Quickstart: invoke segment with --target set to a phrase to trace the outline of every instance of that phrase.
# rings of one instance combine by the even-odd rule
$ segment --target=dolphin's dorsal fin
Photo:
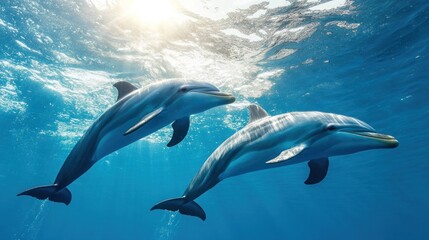
[[[113,86],[117,88],[118,92],[118,94],[117,101],[118,101],[130,93],[136,90],[138,88],[136,87],[130,83],[125,81],[118,81],[120,82],[116,82]]]
[[[269,116],[269,115],[262,107],[257,104],[252,104],[248,106],[249,112],[250,113],[250,117],[248,123],[248,124],[252,122],[263,118]]]

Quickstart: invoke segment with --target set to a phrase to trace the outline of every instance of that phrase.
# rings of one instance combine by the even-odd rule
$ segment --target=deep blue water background
[[[265,60],[257,64],[264,69],[288,69],[274,80],[275,85],[260,97],[239,96],[239,101],[257,102],[273,115],[291,111],[318,110],[353,116],[367,122],[380,132],[394,135],[401,143],[396,149],[370,151],[332,158],[328,176],[322,183],[312,186],[303,185],[308,173],[306,164],[257,172],[226,180],[196,200],[207,212],[207,221],[162,211],[148,211],[154,204],[165,199],[179,196],[210,153],[236,130],[225,125],[223,118],[227,113],[242,127],[247,114],[244,109],[226,111],[224,106],[199,115],[185,140],[175,148],[167,148],[164,142],[139,141],[108,156],[70,186],[74,198],[69,206],[15,195],[30,187],[51,183],[69,152],[84,130],[116,98],[113,88],[106,91],[111,97],[81,89],[78,94],[94,98],[99,105],[79,100],[45,86],[60,75],[38,74],[44,78],[35,78],[30,69],[45,71],[39,64],[47,64],[54,73],[68,66],[94,71],[108,71],[117,78],[150,77],[150,69],[121,63],[121,59],[108,58],[105,54],[112,46],[113,37],[98,30],[101,25],[88,19],[95,10],[83,2],[72,4],[65,2],[41,1],[36,4],[28,1],[1,1],[0,18],[6,25],[0,24],[0,83],[2,98],[0,112],[0,239],[427,239],[429,206],[429,139],[429,3],[425,1],[374,1],[356,0],[351,15],[329,14],[318,19],[320,26],[311,36],[300,42],[287,42],[271,46],[267,39]],[[84,126],[71,138],[60,133],[59,120]],[[52,54],[51,50],[59,50],[78,59],[80,63],[61,63]],[[336,20],[362,24],[355,31],[324,24]],[[267,60],[282,48],[298,49],[295,53],[279,60]],[[45,33],[52,41],[37,42],[34,32]],[[6,94],[7,85],[13,84],[15,94]],[[113,81],[90,86],[109,87]],[[30,51],[15,41],[25,42]],[[95,108],[94,113],[79,108]],[[312,58],[311,65],[301,63]],[[295,11],[292,7],[279,11]],[[22,111],[20,102],[26,106]]]

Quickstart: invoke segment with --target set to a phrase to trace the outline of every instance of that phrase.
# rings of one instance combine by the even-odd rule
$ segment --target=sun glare
[[[144,25],[155,25],[168,22],[169,21],[178,21],[181,15],[170,0],[132,0],[128,7],[128,14],[129,14],[140,23]]]

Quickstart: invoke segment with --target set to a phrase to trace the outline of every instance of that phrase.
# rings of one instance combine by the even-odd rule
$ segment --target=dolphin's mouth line
[[[375,132],[363,132],[365,131],[359,132],[355,131],[351,131],[341,130],[344,132],[348,133],[365,137],[370,138],[386,141],[397,141],[394,137],[389,135],[377,133]]]
[[[233,95],[228,93],[224,93],[219,91],[195,91],[194,89],[194,92],[196,92],[204,94],[217,96],[222,97],[233,97]]]

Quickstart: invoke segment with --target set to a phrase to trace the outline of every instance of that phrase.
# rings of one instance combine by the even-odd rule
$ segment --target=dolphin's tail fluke
[[[67,205],[71,202],[71,200],[72,196],[70,191],[66,188],[58,189],[57,185],[51,185],[47,186],[42,186],[33,188],[23,192],[17,195],[17,196],[26,195],[34,197],[41,200],[48,199],[55,202],[61,202]]]
[[[204,221],[206,219],[206,215],[203,209],[194,201],[187,201],[187,199],[183,197],[179,198],[176,198],[167,200],[159,203],[152,207],[151,210],[160,209],[168,210],[173,211],[178,211],[182,214],[198,217]]]

